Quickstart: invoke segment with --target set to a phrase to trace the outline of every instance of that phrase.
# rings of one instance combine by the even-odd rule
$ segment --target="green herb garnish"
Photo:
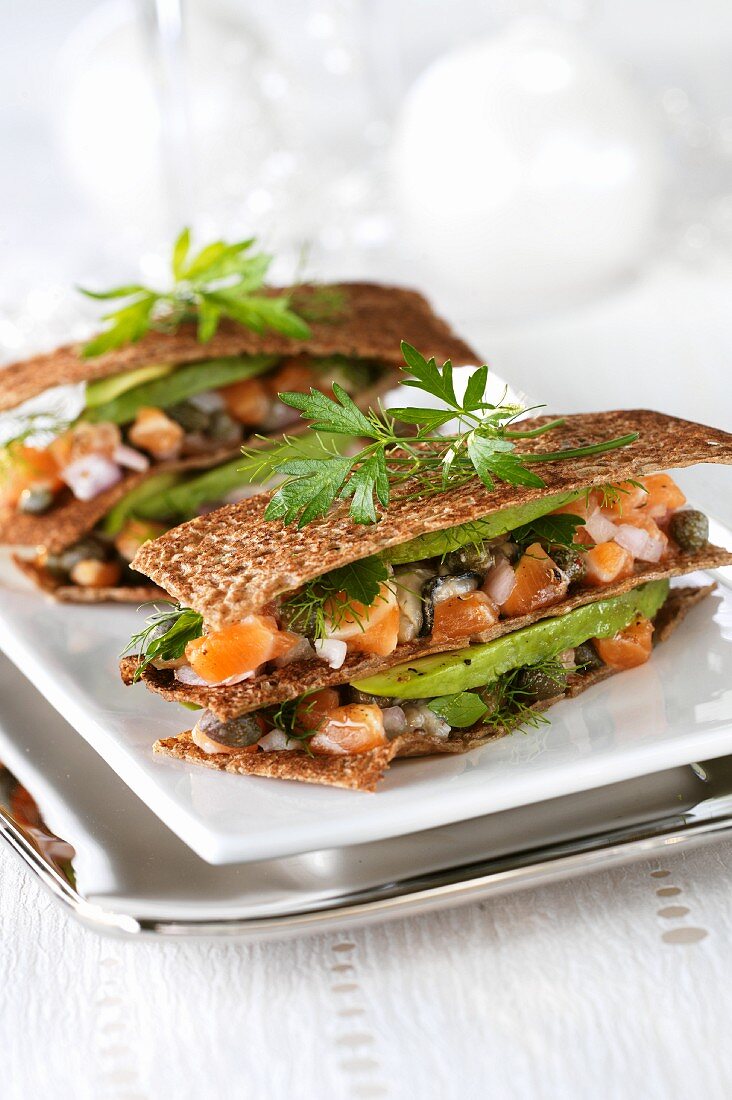
[[[124,304],[102,317],[110,326],[84,347],[84,356],[91,357],[138,340],[150,330],[175,331],[182,322],[196,321],[198,340],[204,344],[212,338],[222,317],[228,318],[258,333],[271,329],[294,339],[307,339],[311,333],[308,324],[291,308],[291,298],[288,294],[268,295],[257,292],[262,290],[272,257],[264,253],[251,251],[255,243],[253,238],[237,242],[216,241],[190,257],[190,230],[186,227],[175,241],[171,259],[172,289],[159,291],[142,284],[128,284],[100,292],[79,288],[85,296],[101,301],[124,300]]]
[[[516,451],[517,441],[543,435],[565,422],[561,418],[527,431],[510,427],[526,409],[517,405],[491,403],[484,400],[489,368],[484,364],[472,374],[462,402],[455,395],[451,362],[438,367],[434,359],[427,360],[405,341],[401,345],[409,377],[401,384],[421,391],[447,405],[443,409],[410,407],[361,411],[341,386],[333,384],[334,399],[312,388],[309,393],[280,393],[282,402],[300,411],[302,418],[311,421],[312,431],[350,435],[368,441],[354,456],[337,455],[324,443],[320,456],[305,456],[279,461],[275,452],[262,459],[267,476],[279,475],[285,479],[266,507],[265,518],[304,526],[327,513],[337,501],[350,499],[350,516],[356,524],[369,524],[377,521],[377,504],[387,509],[394,489],[408,482],[415,495],[422,496],[462,485],[477,475],[488,490],[494,490],[496,481],[542,489],[546,482],[530,468],[534,464],[603,453],[633,442],[638,437],[636,432],[593,445],[532,454]],[[440,428],[457,418],[460,432],[450,435],[437,434]],[[397,425],[409,425],[415,430],[405,431]]]
[[[387,566],[376,555],[353,562],[304,584],[299,590],[282,601],[282,613],[289,629],[316,639],[323,639],[331,632],[338,629],[346,619],[356,622],[363,628],[362,622],[364,618],[361,608],[369,608],[380,598],[381,586],[388,578]]]
[[[203,617],[192,609],[183,607],[177,603],[169,602],[162,608],[156,604],[154,614],[147,618],[144,629],[133,635],[121,656],[133,650],[140,658],[133,680],[137,682],[146,668],[156,659],[167,661],[176,660],[184,656],[186,645],[203,634]]]
[[[431,699],[428,705],[433,712],[449,724],[453,728],[466,728],[472,726],[488,713],[489,708],[475,692],[464,691],[458,693]]]
[[[562,513],[557,515],[547,515],[539,517],[517,528],[511,533],[511,537],[519,546],[524,547],[538,541],[550,548],[563,547],[584,552],[588,547],[575,541],[577,530],[584,525],[584,520],[574,514]]]

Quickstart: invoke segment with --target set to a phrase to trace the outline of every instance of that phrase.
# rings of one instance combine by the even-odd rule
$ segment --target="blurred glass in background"
[[[114,0],[2,0],[4,32],[0,44],[0,343],[4,353],[79,332],[90,314],[69,290],[75,282],[96,285],[140,273],[158,279],[170,240],[188,222],[202,238],[257,234],[277,256],[273,276],[364,277],[410,283],[428,291],[516,386],[565,407],[649,404],[732,424],[722,366],[732,349],[732,322],[728,322],[732,263],[732,11],[722,0],[517,0]]]

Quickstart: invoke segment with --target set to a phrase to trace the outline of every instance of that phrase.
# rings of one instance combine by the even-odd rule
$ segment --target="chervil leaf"
[[[416,425],[433,430],[454,419],[456,415],[454,411],[414,407],[407,407],[399,408],[389,407],[389,415],[402,422]]]
[[[489,708],[484,704],[477,694],[467,691],[432,699],[428,704],[428,708],[454,728],[467,728],[472,726],[487,714]]]
[[[332,388],[337,400],[335,401],[327,395],[312,388],[309,394],[294,392],[286,392],[279,395],[281,401],[301,412],[302,417],[313,421],[312,429],[340,434],[373,437],[373,426],[360,410],[342,387],[335,382]]]
[[[575,547],[581,545],[575,542],[575,536],[578,529],[584,525],[584,521],[575,514],[562,514],[542,516],[512,531],[512,539],[520,545],[527,545],[538,540],[553,546]]]
[[[486,364],[478,368],[471,376],[468,383],[463,400],[463,406],[467,411],[472,411],[484,407],[484,398],[488,375],[488,368]]]
[[[441,371],[437,366],[434,358],[427,360],[411,345],[403,341],[401,345],[403,355],[411,373],[415,376],[415,380],[401,380],[403,385],[421,389],[455,409],[459,407],[454,388],[451,362],[446,361]]]
[[[129,284],[129,285],[117,287],[108,291],[100,292],[90,290],[82,287],[78,287],[79,292],[92,299],[103,301],[127,297],[142,292],[146,292],[146,288],[138,284]]]
[[[86,345],[84,355],[92,356],[136,340],[152,328],[174,331],[184,321],[196,320],[198,338],[202,343],[210,340],[224,316],[258,333],[271,329],[297,340],[307,340],[310,335],[309,325],[292,309],[288,295],[256,293],[261,292],[272,257],[264,253],[252,253],[253,239],[228,244],[223,240],[212,242],[190,260],[190,230],[184,229],[175,242],[171,258],[173,285],[169,291],[160,291],[138,284],[131,284],[100,292],[81,290],[86,296],[101,300],[133,300],[102,319],[110,322],[108,329]]]
[[[297,459],[284,462],[279,471],[287,480],[275,493],[266,507],[265,519],[281,519],[286,526],[298,519],[298,526],[302,527],[316,518],[325,515],[337,498],[345,480],[354,465],[352,459],[333,456],[326,460],[312,459]]]
[[[325,574],[329,587],[336,592],[344,591],[349,599],[370,607],[379,595],[382,585],[388,578],[388,569],[378,556],[372,556],[354,562]]]
[[[191,237],[189,228],[185,227],[175,242],[172,255],[172,271],[175,279],[179,280],[184,277],[185,267],[185,263],[189,250]]]
[[[287,392],[279,396],[284,403],[300,412],[314,430],[364,439],[366,445],[350,459],[341,459],[339,467],[326,447],[305,466],[275,459],[268,464],[269,475],[278,474],[286,478],[269,504],[265,516],[291,522],[297,518],[300,526],[321,515],[339,501],[350,500],[350,517],[358,524],[378,522],[377,502],[388,508],[394,486],[404,486],[399,499],[410,500],[464,485],[476,476],[490,492],[497,482],[542,489],[546,482],[530,468],[536,463],[552,462],[599,453],[629,444],[638,436],[634,433],[608,441],[561,450],[517,453],[517,441],[543,436],[564,424],[561,418],[538,426],[512,429],[523,408],[514,404],[491,404],[485,400],[489,369],[484,365],[472,372],[462,404],[456,399],[450,362],[439,368],[434,359],[428,360],[410,344],[402,343],[405,365],[415,376],[400,383],[418,389],[450,406],[449,410],[406,406],[363,413],[341,387],[334,383],[332,397],[312,389],[307,393]],[[440,431],[454,419],[462,429],[453,435]],[[560,523],[550,538],[564,537],[568,523]],[[416,430],[402,431],[396,425],[407,424]]]
[[[378,450],[361,464],[341,491],[340,496],[345,499],[352,497],[350,514],[356,524],[367,524],[376,522],[377,518],[374,499],[375,494],[382,506],[387,507],[389,502],[389,483],[385,457],[382,449]]]
[[[197,336],[199,342],[204,343],[208,342],[212,337],[216,331],[221,314],[221,308],[207,299],[203,294],[199,302],[198,311]]]

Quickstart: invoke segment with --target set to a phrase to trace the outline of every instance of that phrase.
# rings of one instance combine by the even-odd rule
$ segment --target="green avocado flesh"
[[[638,613],[651,619],[666,600],[669,588],[669,580],[658,580],[615,597],[577,608],[564,615],[546,619],[491,642],[417,660],[406,666],[402,665],[375,676],[352,683],[354,688],[372,694],[408,699],[438,697],[488,685],[508,671],[536,663],[595,637],[608,637],[625,628]]]
[[[511,531],[534,519],[547,514],[582,495],[576,492],[568,492],[544,497],[526,504],[504,509],[491,515],[468,523],[422,535],[402,544],[388,548],[382,554],[383,559],[393,564],[403,564],[444,555],[466,545],[494,538]]]
[[[162,518],[159,512],[153,513],[152,517],[148,516],[145,506],[148,500],[153,500],[161,496],[170,490],[183,479],[184,474],[167,471],[159,473],[150,477],[130,492],[112,508],[100,525],[100,529],[104,534],[114,537],[120,532],[129,518],[133,516],[138,516],[146,518]]]
[[[221,503],[231,493],[252,484],[261,484],[263,479],[259,476],[260,458],[240,455],[228,462],[193,476],[179,473],[162,473],[152,476],[122,499],[103,521],[102,531],[113,536],[119,533],[127,519],[133,516],[140,519],[181,522],[196,516],[203,505]],[[313,434],[305,433],[291,444],[278,444],[278,452],[283,459],[319,454],[322,447]],[[321,439],[331,448],[336,447],[341,454],[355,441],[350,437],[321,434]]]
[[[87,410],[109,403],[129,390],[148,382],[167,376],[175,370],[175,364],[151,364],[123,374],[86,383],[85,403]]]
[[[88,421],[124,424],[134,420],[139,409],[145,406],[165,408],[183,401],[202,392],[228,385],[257,376],[270,369],[277,361],[277,357],[268,356],[236,357],[201,361],[179,367],[165,377],[158,377],[126,390],[115,397],[92,407],[88,405],[81,418]]]

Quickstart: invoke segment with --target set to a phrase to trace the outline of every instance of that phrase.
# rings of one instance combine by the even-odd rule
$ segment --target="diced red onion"
[[[214,390],[210,391],[205,391],[191,396],[188,400],[192,404],[197,408],[206,413],[210,413],[218,411],[224,408],[225,402],[221,394]]]
[[[281,668],[300,660],[306,660],[310,658],[315,658],[316,654],[312,646],[307,638],[301,637],[295,645],[285,654],[281,657],[276,659],[273,663],[276,668]]]
[[[501,606],[510,596],[516,584],[516,573],[506,558],[502,558],[491,568],[486,576],[482,589],[497,606]]]
[[[615,539],[616,543],[628,551],[637,560],[654,563],[659,561],[662,555],[664,547],[664,539],[660,537],[655,537],[644,530],[628,524],[619,524],[616,530]]]
[[[587,532],[594,543],[601,543],[612,541],[616,533],[616,525],[599,511],[596,511],[588,517],[585,524]]]
[[[314,643],[314,648],[317,655],[320,659],[326,661],[332,669],[337,669],[341,668],[345,660],[347,652],[347,643],[338,639],[329,638],[327,639],[316,639]]]
[[[392,738],[405,732],[407,728],[407,723],[404,711],[401,706],[393,706],[384,709],[382,712],[382,718],[385,732],[388,738]]]
[[[273,729],[262,737],[258,743],[259,747],[265,751],[296,750],[301,746],[297,739],[290,738],[281,730],[277,729]]]
[[[122,472],[119,466],[108,458],[99,454],[91,453],[83,456],[68,465],[60,471],[61,478],[69,487],[76,498],[83,501],[91,500],[120,481],[122,477]]]
[[[140,472],[147,470],[150,464],[148,457],[137,450],[124,444],[120,444],[113,452],[112,456],[113,460],[121,466]]]

